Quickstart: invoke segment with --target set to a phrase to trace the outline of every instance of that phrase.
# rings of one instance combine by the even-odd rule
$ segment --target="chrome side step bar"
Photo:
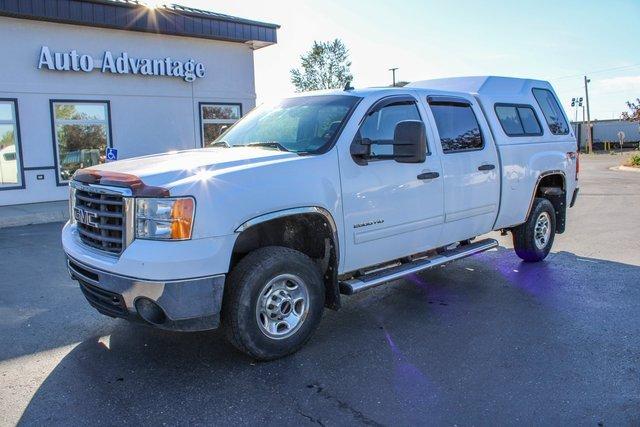
[[[348,295],[352,295],[400,278],[407,275],[438,266],[488,250],[498,246],[498,242],[494,239],[486,239],[468,245],[460,246],[430,258],[421,259],[396,266],[352,279],[340,282],[340,293]]]

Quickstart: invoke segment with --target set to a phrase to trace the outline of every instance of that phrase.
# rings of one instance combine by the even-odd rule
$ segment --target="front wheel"
[[[259,360],[270,360],[285,356],[296,351],[305,344],[318,325],[324,308],[324,286],[320,272],[316,264],[308,257],[302,253],[285,247],[264,247],[250,253],[242,259],[229,275],[225,288],[222,318],[227,336],[232,344],[241,351]]]
[[[531,212],[526,222],[512,229],[513,243],[516,254],[522,259],[527,262],[537,262],[545,259],[552,247],[555,235],[556,220],[555,215],[555,209],[549,200],[542,198],[536,198],[532,207]]]

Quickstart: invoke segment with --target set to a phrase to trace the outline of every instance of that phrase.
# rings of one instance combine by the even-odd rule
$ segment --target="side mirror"
[[[365,138],[363,139],[361,135],[359,130],[355,137],[350,146],[350,153],[357,165],[363,166],[368,164],[367,158],[369,157],[371,149],[370,140]]]
[[[422,121],[414,120],[405,120],[397,123],[394,133],[393,148],[393,156],[396,162],[403,163],[421,163],[425,161],[426,157],[426,127]]]

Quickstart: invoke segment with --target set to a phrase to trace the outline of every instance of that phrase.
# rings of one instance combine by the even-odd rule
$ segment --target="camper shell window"
[[[555,135],[565,135],[569,133],[569,127],[565,119],[561,109],[555,97],[551,91],[547,89],[533,88],[532,90],[533,94],[545,117],[545,119],[551,132]]]
[[[543,135],[541,126],[536,114],[532,106],[523,104],[517,104],[497,103],[494,107],[496,114],[504,132],[510,137],[529,136],[539,136]]]

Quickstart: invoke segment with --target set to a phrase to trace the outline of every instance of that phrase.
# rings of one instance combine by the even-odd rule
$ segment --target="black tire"
[[[542,198],[535,198],[530,214],[526,222],[512,229],[513,243],[516,254],[526,262],[537,262],[543,260],[547,256],[550,251],[554,241],[555,235],[556,220],[554,207],[548,199]],[[548,226],[550,233],[548,238],[544,239],[544,245],[541,245],[541,238],[536,243],[536,226],[539,220],[544,214],[548,215]]]
[[[272,246],[257,249],[249,253],[237,264],[228,277],[225,286],[222,311],[222,322],[228,339],[239,350],[258,360],[273,360],[295,352],[306,343],[319,324],[324,308],[325,290],[321,274],[316,264],[306,255],[298,251],[283,247]],[[298,328],[289,331],[292,335],[277,339],[269,336],[264,332],[259,322],[258,306],[261,293],[269,282],[282,275],[293,275],[303,281],[307,291],[308,301],[306,315]]]

